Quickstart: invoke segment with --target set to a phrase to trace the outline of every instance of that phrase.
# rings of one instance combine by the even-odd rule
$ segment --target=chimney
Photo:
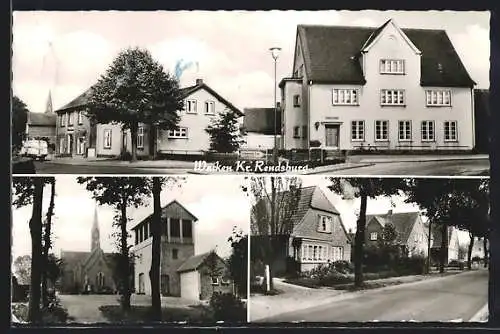
[[[394,214],[393,213],[393,209],[389,209],[387,214],[390,215]]]
[[[196,85],[202,85],[203,83],[203,79],[196,79]]]

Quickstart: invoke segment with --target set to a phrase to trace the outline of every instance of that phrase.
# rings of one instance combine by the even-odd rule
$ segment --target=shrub
[[[471,258],[471,261],[474,262],[481,262],[482,260],[482,258],[478,256],[475,256]]]
[[[348,261],[342,260],[337,261],[333,262],[334,269],[340,273],[345,274],[349,274],[353,273],[354,269],[354,268],[353,264]]]
[[[448,264],[448,267],[454,268],[458,268],[459,270],[463,270],[465,267],[465,263],[462,261],[455,260],[451,260]]]
[[[414,256],[410,257],[405,257],[398,259],[394,269],[401,275],[420,275],[425,273],[426,267],[426,258],[422,256]]]
[[[346,261],[337,261],[335,262],[330,262],[326,264],[321,264],[309,271],[305,273],[305,276],[316,281],[318,285],[329,286],[348,283],[352,281],[352,277],[348,275],[351,271],[351,265]]]
[[[213,317],[215,321],[227,321],[231,322],[244,321],[246,320],[246,309],[241,299],[234,295],[230,293],[226,293],[214,292],[211,297],[209,305],[213,313]]]

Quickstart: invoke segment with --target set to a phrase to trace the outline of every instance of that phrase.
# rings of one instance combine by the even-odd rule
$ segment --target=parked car
[[[23,145],[19,153],[19,155],[32,158],[37,160],[44,161],[48,154],[48,143],[44,140],[29,139],[29,140],[24,141]]]

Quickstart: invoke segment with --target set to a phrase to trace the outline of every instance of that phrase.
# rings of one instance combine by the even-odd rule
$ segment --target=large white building
[[[474,148],[474,107],[473,90],[475,83],[471,78],[444,30],[401,29],[392,19],[377,28],[304,25],[297,26],[296,42],[292,77],[281,80],[280,85],[282,95],[284,140],[284,149],[307,149],[316,145],[326,149],[354,150],[364,148],[383,150],[470,150]]]

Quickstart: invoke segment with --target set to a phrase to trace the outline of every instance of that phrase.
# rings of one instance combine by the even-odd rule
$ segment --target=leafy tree
[[[256,241],[260,246],[260,252],[263,256],[263,260],[270,267],[270,288],[273,289],[272,276],[273,278],[272,264],[274,260],[274,243],[281,237],[289,236],[293,230],[293,222],[292,218],[297,209],[301,194],[301,182],[299,178],[295,177],[249,177],[249,185],[243,185],[242,190],[253,198],[253,205],[251,211],[251,229],[252,235],[257,236]]]
[[[117,214],[115,221],[119,227],[120,231],[119,235],[120,241],[120,259],[118,265],[118,269],[121,281],[120,288],[122,297],[121,302],[122,308],[126,311],[130,309],[131,286],[130,278],[131,272],[130,263],[131,259],[129,250],[128,239],[129,235],[127,227],[128,218],[127,213],[127,209],[131,206],[136,208],[145,204],[145,200],[151,195],[151,187],[148,179],[143,177],[78,177],[78,183],[85,184],[87,190],[92,193],[93,198],[101,205],[106,205],[110,206],[116,210]]]
[[[161,289],[160,274],[161,252],[161,206],[160,197],[161,191],[164,186],[171,186],[175,184],[181,187],[181,182],[186,179],[179,177],[153,177],[151,183],[151,189],[153,200],[153,205],[154,211],[150,227],[152,236],[152,256],[150,272],[149,271],[151,285],[152,301],[151,307],[152,309],[151,315],[153,320],[157,321],[161,321]]]
[[[17,96],[13,96],[12,99],[12,129],[11,127],[12,148],[16,150],[20,148],[25,137],[26,129],[26,125],[28,118],[29,111],[26,104]]]
[[[234,226],[231,236],[227,239],[231,244],[232,252],[228,260],[230,276],[235,285],[238,295],[246,297],[248,293],[247,288],[248,276],[248,235],[244,235],[242,231],[238,230]]]
[[[219,256],[217,254],[215,250],[216,249],[212,249],[209,253],[205,261],[206,269],[206,274],[210,276],[212,278],[217,278],[219,279],[222,274],[224,270],[224,269],[220,264]],[[212,284],[212,295],[215,291],[215,289],[213,285]]]
[[[360,198],[360,207],[355,236],[354,249],[354,272],[355,276],[354,283],[355,287],[360,288],[363,284],[363,267],[362,267],[364,255],[365,230],[366,226],[366,211],[368,198],[376,198],[382,196],[391,196],[399,194],[401,190],[405,188],[407,182],[403,179],[395,178],[330,178],[331,185],[329,187],[330,190],[341,195],[346,199]]]
[[[42,214],[43,194],[44,186],[47,181],[44,177],[14,177],[13,182],[15,199],[12,204],[17,208],[32,204],[32,216],[29,222],[32,252],[31,259],[30,292],[29,301],[28,320],[33,323],[38,323],[41,319],[40,305],[41,293],[41,282],[43,267],[42,244]]]
[[[21,256],[18,256],[14,262],[14,267],[15,275],[17,276],[18,280],[19,281],[24,282],[28,282],[30,281],[31,273],[31,256],[29,255],[25,255]]]
[[[226,109],[216,117],[212,119],[211,124],[204,130],[210,135],[210,149],[222,153],[232,153],[238,150],[244,141],[238,120],[238,115],[232,111]]]
[[[168,130],[176,129],[180,118],[177,111],[183,109],[183,103],[178,81],[163,69],[162,65],[153,59],[149,51],[138,48],[129,48],[119,53],[105,73],[91,89],[87,114],[94,122],[103,123],[120,123],[123,130],[129,129],[131,134],[132,146],[131,158],[134,162],[137,158],[137,135],[139,124],[143,123],[150,126],[150,145],[154,154],[156,153],[155,142],[156,129]]]

